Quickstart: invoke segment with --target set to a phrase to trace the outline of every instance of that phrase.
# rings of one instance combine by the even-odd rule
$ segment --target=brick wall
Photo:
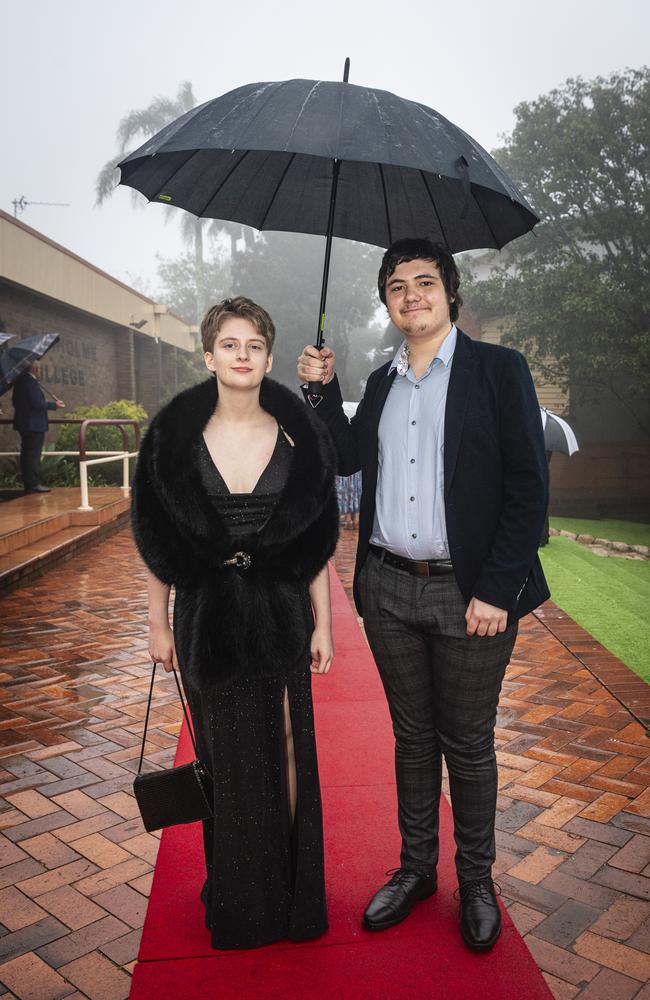
[[[551,485],[551,512],[556,515],[594,517],[618,517],[631,520],[650,521],[650,442],[633,440],[608,442],[586,442],[574,456],[554,455],[550,465]]]
[[[177,348],[164,343],[162,346],[162,383],[163,391],[168,394],[177,392],[179,387],[178,382]]]
[[[41,383],[67,404],[60,416],[80,405],[103,405],[115,399],[133,399],[142,404],[150,417],[161,407],[162,389],[173,389],[177,384],[178,349],[124,326],[120,326],[83,312],[0,278],[0,331],[23,337],[36,333],[57,332],[61,339],[43,359]],[[0,450],[15,450],[19,447],[18,436],[10,427],[0,424]],[[1,398],[2,417],[12,418],[11,390]],[[56,426],[51,426],[47,441],[54,441],[57,431]]]
[[[23,337],[34,333],[59,332],[60,340],[42,360],[41,383],[65,402],[68,410],[82,404],[103,405],[116,397],[118,386],[116,343],[122,332],[119,327],[0,279],[0,330]],[[2,450],[13,448],[16,442],[15,432],[2,429],[0,439]],[[4,416],[13,416],[10,391],[2,397]],[[52,440],[57,432],[51,429],[47,440]]]
[[[132,330],[121,330],[115,340],[116,390],[116,398],[132,400],[137,400],[137,389],[135,369],[135,347],[134,340],[135,336]]]
[[[114,398],[117,383],[115,342],[119,328],[5,281],[0,280],[0,330],[22,336],[50,331],[60,333],[60,340],[43,359],[42,383],[71,406],[93,401],[101,405]]]

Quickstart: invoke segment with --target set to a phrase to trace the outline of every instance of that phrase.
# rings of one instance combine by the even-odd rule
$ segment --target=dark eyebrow
[[[231,339],[238,340],[242,339],[236,335],[232,335],[222,334],[220,330],[216,339],[219,339],[219,337],[224,340],[229,340]],[[257,334],[251,337],[251,342],[260,342],[265,343],[264,336]]]
[[[415,280],[423,278],[434,278],[439,276],[434,273],[423,273],[415,276]],[[406,280],[402,278],[393,277],[386,283],[389,285],[395,282],[400,282]]]

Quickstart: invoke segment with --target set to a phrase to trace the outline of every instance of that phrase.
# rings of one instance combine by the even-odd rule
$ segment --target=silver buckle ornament
[[[243,569],[247,570],[251,565],[251,556],[247,553],[243,551],[238,551],[229,559],[225,560],[222,564],[222,566],[234,566],[239,569]]]

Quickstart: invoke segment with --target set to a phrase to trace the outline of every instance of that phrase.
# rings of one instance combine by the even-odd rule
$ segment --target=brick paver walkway
[[[573,636],[580,656],[593,656],[591,638],[550,604],[543,615],[562,636],[562,643],[539,618],[528,616],[523,623],[502,692],[496,733],[500,771],[497,828],[498,857],[495,872],[507,907],[558,1000],[650,1000],[650,741],[639,723],[568,648]],[[356,538],[352,531],[344,531],[334,562],[350,596]],[[601,674],[614,677],[617,661],[598,646],[597,665]]]
[[[0,995],[6,999],[120,1000],[127,997],[158,845],[157,837],[143,832],[131,791],[139,750],[149,674],[146,646],[144,579],[127,532],[122,532],[0,601],[0,793]],[[541,622],[531,616],[523,627],[502,696],[498,734],[501,776],[498,877],[510,911],[558,998],[650,1000],[650,746],[641,727]],[[172,679],[160,675],[146,754],[152,765],[170,763],[181,718]],[[354,548],[353,533],[344,532],[336,564],[348,588]]]

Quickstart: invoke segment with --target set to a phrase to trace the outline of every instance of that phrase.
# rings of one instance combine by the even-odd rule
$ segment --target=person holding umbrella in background
[[[570,456],[579,450],[578,441],[572,428],[562,417],[544,407],[540,408],[545,444],[550,477],[550,465],[553,453],[558,452]],[[550,510],[548,505],[540,543],[541,548],[549,543],[550,527]]]
[[[20,434],[21,440],[20,466],[25,494],[47,493],[51,489],[41,484],[41,455],[46,432],[49,426],[48,411],[64,408],[65,403],[59,399],[47,401],[43,390],[38,380],[40,373],[40,363],[35,361],[18,376],[14,383],[12,402],[14,407],[13,427]]]
[[[435,892],[443,754],[447,762],[454,822],[462,936],[471,949],[487,950],[500,936],[501,919],[491,874],[495,853],[497,777],[494,732],[500,687],[516,638],[518,620],[550,596],[537,553],[547,502],[547,466],[539,408],[526,360],[515,350],[470,340],[455,324],[462,304],[458,269],[448,248],[425,239],[402,239],[391,245],[384,256],[378,278],[379,295],[405,339],[392,361],[370,374],[364,396],[351,423],[344,413],[331,348],[306,347],[297,364],[306,399],[328,426],[339,455],[339,475],[362,470],[360,525],[354,584],[355,599],[384,686],[393,722],[401,851],[399,866],[364,911],[364,927],[377,931],[396,925],[409,914],[414,904]]]

